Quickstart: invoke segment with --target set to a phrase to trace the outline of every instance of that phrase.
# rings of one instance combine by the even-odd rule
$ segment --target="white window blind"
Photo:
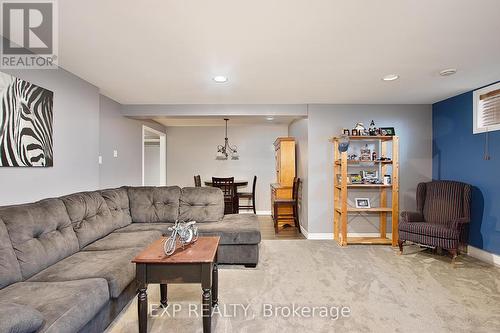
[[[500,83],[497,83],[478,90],[474,91],[474,124],[473,133],[479,133],[500,130]]]

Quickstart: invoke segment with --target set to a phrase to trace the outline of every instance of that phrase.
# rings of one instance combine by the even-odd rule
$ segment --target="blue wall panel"
[[[472,204],[472,217],[469,240],[470,245],[500,255],[500,131],[489,132],[489,143],[491,160],[483,160],[486,134],[473,134],[473,95],[472,91],[433,104],[433,179],[462,181],[473,185]]]

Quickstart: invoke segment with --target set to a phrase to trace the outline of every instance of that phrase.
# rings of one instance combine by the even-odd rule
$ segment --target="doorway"
[[[164,133],[143,125],[142,132],[142,186],[166,186],[166,134]]]

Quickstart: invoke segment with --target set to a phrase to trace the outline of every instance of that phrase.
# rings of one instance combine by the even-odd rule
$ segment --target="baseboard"
[[[333,233],[311,233],[307,232],[301,225],[301,230],[303,235],[308,239],[313,240],[332,240],[333,238]],[[348,233],[348,237],[375,237],[379,236],[379,233]],[[387,233],[386,237],[391,239],[392,235],[391,233]]]
[[[270,216],[271,215],[271,211],[256,211],[256,215]],[[253,211],[249,210],[243,210],[238,213],[240,214],[253,214]]]
[[[333,233],[307,233],[307,237],[305,233],[304,235],[305,235],[307,239],[314,240],[333,240]]]
[[[308,235],[309,235],[308,231],[301,225],[300,226],[300,230],[302,234],[303,234],[306,239],[310,238],[309,237]]]
[[[500,255],[494,254],[472,246],[468,246],[467,248],[468,254],[467,252],[468,255],[477,259],[488,263],[500,267]]]

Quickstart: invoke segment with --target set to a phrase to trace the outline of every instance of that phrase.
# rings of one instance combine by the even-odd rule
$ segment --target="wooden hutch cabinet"
[[[292,190],[294,177],[296,176],[296,148],[295,138],[291,137],[278,137],[274,143],[275,151],[275,161],[276,183],[271,184],[271,214],[274,214],[274,203],[275,199],[285,199],[292,198]],[[289,214],[292,212],[291,207],[279,207],[280,213]]]

